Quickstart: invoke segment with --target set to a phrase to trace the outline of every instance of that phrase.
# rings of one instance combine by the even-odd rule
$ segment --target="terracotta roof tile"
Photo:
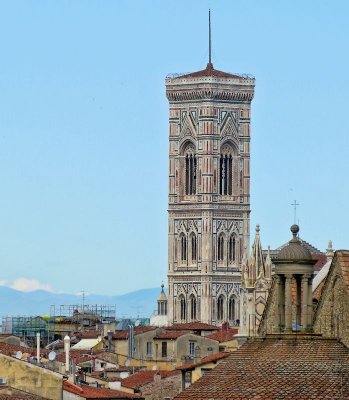
[[[187,334],[191,333],[187,331],[163,331],[154,337],[154,340],[174,340],[186,334]]]
[[[240,76],[214,69],[212,64],[207,64],[206,68],[203,70],[183,75],[180,75],[179,78],[188,78],[207,77],[230,78],[241,78]]]
[[[91,352],[92,351],[80,350],[71,350],[70,352],[70,356],[74,361],[76,364],[80,363],[84,361],[88,361],[92,359],[96,355],[92,355]],[[56,359],[56,361],[63,362],[64,364],[65,360],[65,354],[64,352],[62,353],[57,354]]]
[[[194,369],[195,367],[203,365],[207,363],[216,362],[223,359],[227,357],[232,353],[229,352],[222,352],[207,356],[201,359],[199,362],[193,363],[184,364],[176,368],[179,370],[185,370]]]
[[[72,383],[68,381],[64,381],[63,386],[64,390],[70,393],[75,394],[83,398],[90,399],[142,399],[142,396],[136,394],[132,394],[120,391],[104,388],[98,388],[86,385],[79,386]]]
[[[129,330],[122,330],[118,331],[115,331],[112,336],[112,339],[117,340],[127,340],[129,336]],[[153,326],[139,326],[134,328],[134,335],[136,336],[140,334],[152,331],[157,329],[157,327]],[[107,337],[108,336],[104,337],[107,338]]]
[[[83,339],[93,338],[97,338],[102,335],[101,334],[99,331],[94,330],[92,331],[85,331],[78,335],[79,337]]]
[[[0,400],[8,400],[12,399],[21,400],[45,400],[46,398],[36,395],[25,392],[22,391],[8,386],[1,386],[0,389]]]
[[[175,324],[166,328],[168,330],[190,330],[195,331],[193,330],[208,331],[216,331],[220,329],[216,326],[200,322],[191,322],[189,323],[183,323]]]
[[[162,380],[163,379],[169,377],[174,376],[179,374],[179,371],[173,370],[175,371],[140,371],[126,378],[122,379],[121,384],[122,386],[133,389],[138,389],[142,386],[153,381],[156,374],[160,375]]]
[[[238,329],[236,328],[231,328],[227,330],[221,330],[213,333],[207,336],[209,338],[217,341],[221,343],[229,341],[233,339],[236,334],[238,334]]]
[[[175,398],[177,400],[206,400],[213,399],[218,400],[229,399],[236,400],[259,399],[267,399],[274,400],[279,399],[316,400],[349,398],[349,387],[347,380],[343,381],[343,377],[347,377],[349,373],[349,349],[342,344],[333,339],[324,339],[314,336],[299,336],[278,337],[272,336],[262,339],[256,339],[248,341],[238,350],[233,352],[216,367]]]
[[[27,348],[22,346],[10,344],[8,344],[4,342],[0,342],[0,354],[3,354],[9,356],[15,356],[15,354],[19,351],[20,351],[24,354],[25,353],[36,355],[36,351],[32,348]],[[45,354],[48,353],[44,350],[42,349],[40,350],[41,354]]]

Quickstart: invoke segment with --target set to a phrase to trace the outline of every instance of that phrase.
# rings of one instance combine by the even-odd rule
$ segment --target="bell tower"
[[[209,62],[204,70],[187,74],[177,74],[166,76],[166,95],[169,102],[169,177],[168,278],[168,310],[169,324],[181,322],[200,321],[219,325],[226,321],[233,325],[239,321],[239,289],[241,277],[241,264],[243,253],[249,248],[250,194],[250,108],[254,93],[255,80],[252,76],[227,73],[215,69],[211,61],[211,50]]]

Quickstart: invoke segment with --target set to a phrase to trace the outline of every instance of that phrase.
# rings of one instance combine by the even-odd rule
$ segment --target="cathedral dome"
[[[286,246],[281,249],[277,256],[277,260],[286,260],[293,261],[306,260],[304,261],[312,260],[312,256],[310,252],[307,248],[303,246],[297,236],[299,229],[299,225],[293,224],[290,229],[293,235],[293,237]]]

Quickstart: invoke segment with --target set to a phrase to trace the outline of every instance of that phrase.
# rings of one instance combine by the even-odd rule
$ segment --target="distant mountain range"
[[[59,314],[59,305],[82,305],[82,295],[62,294],[54,293],[40,290],[29,292],[22,292],[4,286],[0,286],[0,316],[23,316],[50,315],[51,311],[51,305],[56,305],[56,314]],[[152,288],[150,289],[143,289],[118,296],[88,295],[85,298],[85,304],[94,305],[107,305],[116,306],[116,318],[133,317],[149,317],[157,307],[157,299],[160,293],[160,288]]]

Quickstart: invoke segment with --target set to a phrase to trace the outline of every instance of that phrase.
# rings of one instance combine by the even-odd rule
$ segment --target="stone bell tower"
[[[170,75],[166,78],[166,93],[169,104],[169,213],[168,248],[168,311],[169,323],[196,321],[221,325],[225,320],[232,324],[239,323],[239,289],[241,273],[241,263],[243,252],[249,248],[250,184],[250,108],[254,93],[255,80],[252,76],[227,73],[214,69],[210,59],[205,69],[194,73]]]

